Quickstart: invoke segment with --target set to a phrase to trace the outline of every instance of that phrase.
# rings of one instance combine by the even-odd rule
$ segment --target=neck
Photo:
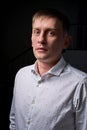
[[[58,60],[51,63],[42,62],[37,60],[37,64],[38,72],[40,75],[41,76],[42,76],[54,66],[58,61]]]

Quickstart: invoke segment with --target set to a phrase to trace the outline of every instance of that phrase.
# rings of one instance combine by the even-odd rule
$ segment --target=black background
[[[83,1],[75,0],[57,0],[49,1],[51,0],[45,1],[39,1],[41,0],[33,1],[33,0],[28,2],[26,1],[14,1],[16,0],[11,1],[7,0],[9,1],[2,1],[0,5],[1,19],[0,18],[1,24],[1,54],[0,61],[1,59],[0,68],[0,76],[1,74],[0,83],[0,101],[1,105],[0,106],[1,118],[0,129],[3,130],[8,130],[9,126],[9,115],[12,97],[13,91],[14,80],[16,72],[22,67],[26,65],[32,64],[35,60],[35,59],[32,52],[31,46],[31,42],[30,38],[31,34],[31,21],[33,13],[37,10],[46,7],[52,7],[60,10],[64,12],[69,18],[71,23],[71,27],[70,32],[72,36],[72,43],[64,57],[73,65],[78,68],[83,70],[83,71],[87,72],[87,60],[86,62],[87,56],[87,23],[86,4],[84,0]]]

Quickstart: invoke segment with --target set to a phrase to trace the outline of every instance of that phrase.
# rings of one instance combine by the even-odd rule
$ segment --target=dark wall
[[[64,53],[64,57],[68,63],[70,63],[72,66],[77,68],[87,73],[87,59],[86,61],[87,57],[87,51],[85,50],[67,50],[65,54]]]
[[[31,42],[30,38],[31,34],[31,19],[34,12],[38,9],[40,9],[46,7],[52,7],[60,10],[64,12],[69,18],[71,23],[71,27],[70,32],[72,36],[72,43],[70,47],[66,53],[64,55],[65,59],[71,63],[74,66],[86,72],[87,72],[87,63],[86,59],[87,55],[87,38],[86,40],[87,32],[87,22],[86,5],[84,1],[74,0],[57,0],[53,1],[49,0],[43,1],[39,0],[30,2],[26,2],[20,1],[17,2],[13,0],[14,1],[3,1],[1,5],[2,6],[2,10],[3,30],[2,35],[3,33],[2,40],[2,46],[1,51],[2,49],[1,66],[1,70],[0,68],[1,74],[1,79],[0,86],[1,92],[0,90],[1,107],[0,109],[2,117],[2,123],[0,123],[4,126],[0,128],[7,127],[4,129],[8,130],[9,120],[9,114],[12,97],[14,82],[15,75],[16,73],[21,67],[34,63],[35,59],[32,52],[31,46]]]
[[[87,28],[87,24],[86,9],[86,5],[83,1],[83,3],[78,0],[59,0],[49,1],[51,0],[45,1],[37,0],[37,1],[29,3],[30,2],[22,2],[24,1],[18,2],[11,2],[3,3],[3,14],[4,30],[3,28],[4,34],[4,43],[6,47],[6,51],[9,58],[11,59],[25,50],[31,46],[30,36],[31,28],[31,22],[32,14],[38,9],[46,7],[52,7],[60,10],[65,13],[69,17],[71,24],[71,28],[70,33],[71,33],[73,38],[72,43],[70,47],[72,49],[79,49],[83,50],[87,49],[87,43],[86,45],[87,39],[86,41]]]

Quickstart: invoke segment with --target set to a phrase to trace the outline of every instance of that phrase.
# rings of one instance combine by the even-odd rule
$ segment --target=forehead
[[[63,26],[62,25],[62,24],[60,20],[56,18],[52,17],[44,16],[40,16],[38,17],[33,21],[32,26],[34,27],[38,26],[38,27],[42,26],[51,27],[49,26],[57,28],[58,26],[58,28]]]

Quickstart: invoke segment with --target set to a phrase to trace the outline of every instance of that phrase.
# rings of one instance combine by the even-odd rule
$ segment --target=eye
[[[34,31],[33,29],[33,34],[37,36],[40,34],[40,30],[36,29]]]
[[[54,36],[55,34],[55,32],[53,31],[48,31],[48,35],[50,36]]]

